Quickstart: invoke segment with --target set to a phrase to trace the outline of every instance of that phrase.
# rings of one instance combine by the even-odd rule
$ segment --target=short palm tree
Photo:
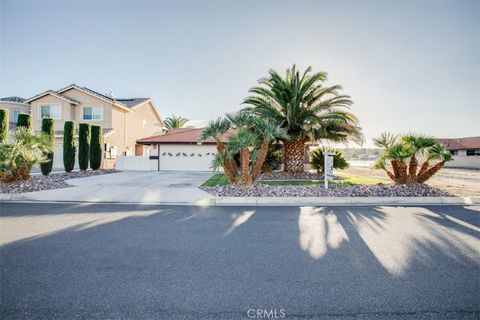
[[[382,133],[379,138],[373,140],[376,146],[383,148],[383,153],[379,159],[375,163],[375,168],[385,170],[387,174],[394,182],[402,184],[423,183],[430,178],[443,167],[446,162],[452,160],[451,154],[432,137],[415,134],[408,134],[400,137],[387,133]],[[425,160],[418,171],[418,161],[417,156],[422,156]],[[429,168],[430,161],[437,160],[436,164]],[[388,166],[386,161],[390,161],[390,166]],[[388,170],[391,166],[392,171]]]
[[[324,161],[325,163],[324,154],[325,151],[333,153],[333,168],[342,170],[348,168],[349,165],[343,154],[338,150],[331,148],[317,148],[310,152],[310,163],[313,169],[316,169],[317,173],[324,172]]]
[[[249,90],[253,95],[246,98],[243,103],[249,105],[248,109],[256,115],[268,119],[285,130],[290,138],[282,140],[284,147],[284,170],[288,172],[302,172],[304,168],[305,142],[323,139],[341,142],[349,140],[361,141],[362,137],[357,119],[354,115],[346,110],[352,103],[351,97],[338,93],[342,88],[338,85],[329,87],[323,85],[328,75],[324,72],[311,73],[312,68],[308,67],[302,75],[296,69],[295,65],[287,70],[284,77],[274,70],[270,70],[268,78],[259,79],[259,85],[254,87]]]
[[[182,128],[189,120],[181,116],[176,116],[172,114],[172,116],[168,117],[164,120],[164,124],[167,132],[173,130],[171,129],[175,129]]]

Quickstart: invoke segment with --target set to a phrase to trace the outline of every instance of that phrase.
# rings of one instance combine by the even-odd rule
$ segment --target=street
[[[291,319],[479,319],[480,312],[480,207],[444,206],[414,207],[271,207],[150,206],[144,205],[68,203],[0,203],[1,319],[247,319],[285,316]]]

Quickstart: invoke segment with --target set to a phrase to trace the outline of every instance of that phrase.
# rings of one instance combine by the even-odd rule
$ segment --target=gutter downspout
[[[158,155],[157,160],[157,171],[160,171],[160,144],[157,144],[157,151]]]

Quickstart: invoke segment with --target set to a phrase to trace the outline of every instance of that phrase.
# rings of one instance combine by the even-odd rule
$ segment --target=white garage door
[[[215,155],[216,151],[215,145],[200,145],[178,144],[174,144],[170,145],[159,145],[160,155],[160,170],[171,171],[212,171],[211,167],[211,163]],[[151,149],[150,154],[152,156],[156,156],[158,151]]]
[[[56,145],[54,150],[53,169],[59,170],[63,170],[64,169],[63,158],[63,146]],[[78,149],[77,147],[75,158],[75,169],[78,169]]]

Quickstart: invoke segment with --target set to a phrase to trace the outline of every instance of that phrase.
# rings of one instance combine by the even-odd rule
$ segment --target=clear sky
[[[241,103],[251,86],[271,68],[283,71],[294,63],[303,68],[309,66],[329,73],[329,84],[341,84],[355,102],[352,109],[360,119],[368,143],[382,131],[403,132],[422,132],[440,137],[455,137],[480,135],[480,1],[462,2],[411,1],[407,2],[231,2],[87,1],[68,1],[33,2],[1,0],[1,21],[0,96],[29,97],[48,89],[56,89],[74,83],[105,93],[113,91],[117,97],[152,97],[164,118],[172,113],[196,120],[207,120],[241,108]]]

